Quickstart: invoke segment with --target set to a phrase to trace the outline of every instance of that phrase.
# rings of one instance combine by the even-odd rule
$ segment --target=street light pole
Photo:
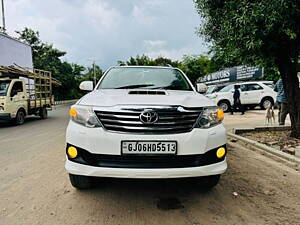
[[[2,4],[2,17],[3,29],[4,33],[6,30],[5,18],[4,9],[4,0],[1,0]]]
[[[95,87],[97,82],[96,79],[95,65],[95,60],[93,63],[93,69],[94,83],[94,87]]]

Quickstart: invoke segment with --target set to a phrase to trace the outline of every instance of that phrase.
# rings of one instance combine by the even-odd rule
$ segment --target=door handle
[[[23,100],[25,97],[26,96],[22,96]]]

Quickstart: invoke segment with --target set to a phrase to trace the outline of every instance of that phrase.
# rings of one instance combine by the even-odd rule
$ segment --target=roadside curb
[[[234,128],[233,130],[233,134],[237,134],[236,135],[250,132],[257,131],[283,131],[290,130],[291,128],[291,126],[261,126],[263,127],[247,128]]]
[[[236,139],[246,143],[252,146],[260,149],[276,156],[282,158],[291,162],[296,163],[300,165],[300,158],[298,158],[294,156],[288,154],[277,150],[273,148],[266,145],[260,143],[256,141],[243,137],[239,135],[234,134],[230,132],[226,132],[228,136]]]

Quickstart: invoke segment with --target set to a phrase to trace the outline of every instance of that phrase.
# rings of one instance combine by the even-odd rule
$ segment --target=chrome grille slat
[[[157,131],[159,130],[164,131],[173,130],[174,128],[177,129],[186,129],[186,126],[179,126],[173,127],[165,126],[151,127],[147,127],[147,129],[144,128],[146,127],[139,127],[137,126],[133,127],[127,126],[111,125],[106,125],[106,127],[117,128],[119,128],[129,130],[137,130],[146,131],[144,130],[153,131]]]
[[[103,119],[102,117],[101,121],[104,123],[113,124],[118,124],[135,125],[139,125],[144,126],[146,125],[139,121],[136,121],[122,120],[117,120]],[[185,124],[194,124],[195,120],[176,121],[166,122],[160,121],[160,120],[154,124],[150,125],[147,125],[147,127],[153,126],[157,127],[159,125],[168,125]]]
[[[103,126],[106,130],[125,133],[152,134],[186,133],[192,130],[199,116],[202,112],[202,108],[186,108],[179,106],[137,106],[128,106],[106,107],[100,108],[95,108],[95,113],[101,122]],[[150,109],[155,111],[158,116],[158,120],[153,124],[145,124],[141,122],[140,118],[140,114],[145,110],[150,110]]]

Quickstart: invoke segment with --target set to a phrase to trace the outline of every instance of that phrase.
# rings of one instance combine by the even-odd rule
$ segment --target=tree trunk
[[[285,58],[285,59],[281,60],[279,65],[278,66],[284,86],[286,94],[288,101],[288,105],[291,122],[291,137],[297,138],[300,139],[300,95],[299,80],[297,76],[297,64],[291,62]]]

